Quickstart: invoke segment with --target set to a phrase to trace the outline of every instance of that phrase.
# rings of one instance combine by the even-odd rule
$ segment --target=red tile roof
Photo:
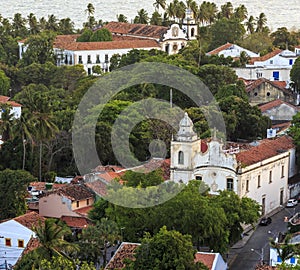
[[[277,55],[283,51],[284,50],[279,49],[275,49],[275,50],[263,56],[259,57],[252,57],[249,62],[250,64],[254,64],[254,62],[258,62],[256,61],[262,62],[267,60]]]
[[[109,184],[105,182],[100,180],[95,180],[97,181],[87,182],[86,181],[85,185],[95,192],[97,194],[102,197],[106,196],[107,194],[107,184]]]
[[[46,190],[46,182],[31,182],[29,186],[33,187],[34,189],[35,190],[42,191]],[[63,184],[53,183],[52,187],[52,191],[54,189],[58,189],[62,187],[67,185],[68,184]]]
[[[7,104],[13,107],[21,107],[22,105],[14,101],[12,101],[11,102],[10,97],[4,96],[0,96],[0,103],[4,104],[8,103]]]
[[[83,216],[87,217],[89,212],[93,209],[93,206],[85,206],[87,207],[83,207],[79,209],[74,210],[74,212],[75,212]]]
[[[60,219],[66,223],[69,227],[75,228],[79,228],[81,229],[86,227],[92,224],[92,222],[88,219],[86,217],[82,217],[66,216],[62,216]]]
[[[291,122],[289,121],[286,122],[278,124],[272,125],[272,128],[277,130],[277,135],[279,131],[280,132],[283,131],[287,129],[291,126]]]
[[[134,259],[135,249],[141,244],[135,243],[131,243],[123,242],[117,250],[114,255],[104,269],[106,270],[111,269],[123,269],[125,266],[124,259]]]
[[[113,34],[121,34],[126,35],[137,36],[153,38],[159,39],[160,38],[167,32],[168,28],[168,27],[152,25],[140,24],[135,24],[119,22],[110,22],[103,27],[107,29]]]
[[[92,198],[94,197],[94,193],[86,186],[82,184],[68,184],[58,189],[47,192],[42,195],[43,197],[47,196],[51,194],[57,194],[61,196],[63,196],[69,199],[74,201],[78,201],[87,199]]]
[[[209,55],[216,55],[220,52],[229,48],[234,45],[231,43],[227,43],[223,45],[217,48],[216,48],[213,50],[207,53]]]
[[[254,146],[249,149],[236,154],[237,162],[241,162],[242,166],[248,166],[259,162],[280,154],[283,151],[287,151],[295,147],[293,143],[293,139],[291,137],[287,136],[280,136],[282,137],[278,137],[271,139],[267,139],[261,140],[257,146]]]
[[[26,227],[32,230],[32,228],[39,225],[39,222],[44,222],[45,218],[36,213],[37,212],[32,211],[18,217],[14,218],[14,220]]]
[[[201,262],[207,266],[209,270],[211,270],[213,265],[214,259],[215,261],[216,254],[212,253],[205,253],[197,252],[195,255],[195,260],[193,261],[197,262]]]
[[[264,112],[269,110],[273,108],[279,107],[280,105],[284,104],[295,109],[295,110],[300,111],[299,107],[293,105],[289,103],[283,101],[279,99],[275,100],[274,100],[264,104],[258,106],[261,111]]]
[[[57,48],[60,48],[65,50],[78,51],[100,50],[105,50],[126,49],[132,49],[153,48],[161,48],[156,40],[144,39],[128,39],[126,40],[120,40],[101,42],[76,42],[68,43],[57,45]]]
[[[260,85],[264,83],[268,83],[277,88],[281,90],[286,92],[287,90],[289,93],[292,92],[287,89],[286,88],[286,82],[284,81],[271,81],[267,79],[263,78],[259,78],[259,79],[251,81],[247,81],[246,87],[246,91],[249,92],[256,88]]]

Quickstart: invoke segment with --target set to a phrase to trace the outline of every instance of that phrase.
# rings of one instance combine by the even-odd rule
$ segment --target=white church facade
[[[273,211],[289,199],[288,178],[296,174],[295,147],[290,137],[285,136],[269,139],[264,139],[253,144],[233,145],[227,144],[225,145],[215,137],[209,140],[203,140],[199,139],[193,129],[193,124],[187,113],[181,121],[178,133],[171,143],[171,181],[186,183],[193,179],[204,181],[208,186],[211,194],[217,195],[219,190],[230,190],[235,192],[240,197],[248,197],[257,201],[262,207],[262,214],[267,214]]]

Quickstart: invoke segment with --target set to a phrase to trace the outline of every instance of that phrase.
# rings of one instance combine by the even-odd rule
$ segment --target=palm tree
[[[63,34],[67,35],[69,34],[73,34],[74,32],[74,22],[72,22],[70,18],[63,18],[65,19],[61,19],[58,24],[59,30],[60,33]]]
[[[225,18],[230,19],[233,14],[233,6],[231,2],[229,2],[225,3],[225,4],[221,6],[221,10],[219,14],[219,18]]]
[[[246,29],[250,34],[253,34],[254,33],[255,21],[254,17],[251,15],[245,23]]]
[[[94,16],[95,9],[92,3],[88,3],[87,8],[85,11],[87,13],[88,17],[88,18],[92,16],[93,14]]]
[[[27,29],[25,25],[26,25],[26,19],[22,17],[23,16],[19,13],[16,13],[14,16],[12,26],[14,34],[13,33],[14,37],[25,37],[27,34]]]
[[[267,20],[266,15],[264,13],[260,13],[259,17],[256,18],[256,26],[257,24],[256,32],[262,32],[265,26],[266,26]]]
[[[166,0],[155,0],[155,2],[153,4],[154,8],[155,6],[155,11],[159,11],[160,6],[163,10],[164,10],[166,6]]]
[[[58,19],[54,16],[56,15],[51,14],[53,15],[49,15],[48,18],[48,20],[46,24],[46,28],[47,30],[56,31],[58,30]]]
[[[195,0],[186,0],[186,8],[191,10],[193,13],[193,18],[196,18],[198,13],[198,6]]]
[[[176,17],[182,22],[184,19],[186,15],[186,6],[184,2],[183,1],[179,1],[181,2],[176,3],[175,7]]]
[[[30,13],[27,18],[28,20],[28,22],[30,30],[29,30],[31,35],[32,34],[34,35],[40,32],[39,29],[38,21],[37,20],[36,16],[32,13]]]
[[[118,22],[122,22],[127,23],[128,21],[127,17],[125,15],[121,14],[117,15],[117,18]]]
[[[234,14],[235,18],[239,19],[241,22],[245,20],[247,18],[248,12],[246,7],[244,6],[246,5],[242,5],[238,6],[234,11]]]
[[[211,24],[215,21],[217,12],[218,12],[216,4],[214,3],[204,1],[200,6],[198,13],[198,19],[202,24],[203,25],[208,23]]]
[[[159,12],[158,11],[154,11],[150,20],[150,24],[153,25],[162,25],[162,18]]]
[[[175,10],[175,6],[174,3],[170,2],[168,6],[167,7],[166,11],[166,15],[172,19],[175,20],[176,14]]]
[[[43,224],[40,220],[38,226],[34,227],[33,228],[39,241],[40,246],[35,250],[37,254],[46,259],[50,259],[54,256],[63,256],[69,258],[68,254],[78,250],[78,246],[76,244],[67,242],[64,237],[71,234],[70,228],[65,224],[61,222],[57,222],[56,219],[49,218],[48,220],[47,218]]]
[[[142,9],[138,11],[138,15],[135,17],[134,22],[134,23],[147,24],[148,24],[149,19],[148,14],[145,9]]]

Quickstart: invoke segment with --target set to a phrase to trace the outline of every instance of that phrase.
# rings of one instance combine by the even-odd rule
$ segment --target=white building
[[[294,63],[298,56],[296,53],[288,50],[277,49],[263,56],[259,57],[252,57],[249,64],[247,64],[245,68],[233,68],[236,72],[237,76],[249,80],[254,80],[260,78],[265,78],[272,81],[285,81],[290,82],[290,72]]]
[[[259,54],[256,53],[246,49],[242,47],[235,44],[229,43],[227,43],[207,53],[207,55],[216,55],[221,56],[222,54],[225,58],[228,57],[236,58],[240,57],[241,53],[244,52],[250,57],[259,57]]]
[[[22,253],[26,247],[31,238],[36,236],[32,228],[33,225],[37,225],[39,220],[43,220],[44,219],[34,212],[31,212],[26,214],[10,220],[0,223],[0,265],[9,265],[14,266],[20,257]]]
[[[12,101],[11,102],[10,97],[4,96],[0,96],[0,105],[5,104],[11,107],[10,112],[13,118],[18,119],[21,117],[21,109],[22,105],[14,101]],[[1,119],[2,110],[0,110],[0,117]]]
[[[287,136],[262,140],[254,144],[234,145],[227,144],[226,146],[214,137],[209,141],[199,140],[193,130],[193,123],[186,113],[180,123],[180,127],[176,137],[171,143],[171,181],[187,183],[190,180],[194,179],[204,181],[210,189],[210,194],[218,194],[218,190],[231,190],[238,194],[239,197],[248,197],[257,201],[262,207],[262,214],[269,213],[285,203],[289,199],[288,178],[292,176],[296,173],[295,154],[295,148],[291,138]]]
[[[103,27],[107,29],[112,33],[113,39],[112,41],[99,42],[77,42],[76,40],[79,35],[58,35],[55,40],[54,45],[54,52],[57,58],[57,65],[71,65],[82,64],[88,75],[93,74],[93,67],[100,66],[103,72],[109,71],[111,57],[116,54],[122,55],[127,53],[133,49],[139,49],[149,50],[153,49],[162,50],[170,54],[175,54],[186,45],[188,40],[187,35],[180,27],[178,24],[174,24],[169,27],[141,24],[134,24],[118,22],[110,22]],[[19,48],[19,57],[22,58],[22,54],[26,51],[25,40],[23,40],[18,42]]]

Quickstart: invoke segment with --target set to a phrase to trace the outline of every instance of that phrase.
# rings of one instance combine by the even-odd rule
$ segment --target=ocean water
[[[47,18],[49,15],[53,14],[59,19],[69,17],[75,24],[75,28],[81,28],[83,23],[87,20],[87,15],[85,11],[88,3],[92,3],[95,8],[95,16],[97,20],[110,21],[116,20],[116,16],[119,14],[124,14],[130,22],[137,15],[137,11],[143,8],[148,12],[150,17],[154,10],[153,4],[155,0],[145,0],[141,1],[135,0],[77,0],[53,0],[49,1],[45,0],[0,0],[0,13],[3,17],[12,18],[15,13],[20,13],[25,17],[30,13],[34,13],[38,18],[43,17]],[[230,2],[236,7],[241,4],[244,4],[248,10],[248,14],[256,17],[262,12],[266,14],[268,20],[267,24],[273,32],[279,27],[284,26],[291,30],[294,29],[300,29],[300,9],[299,0],[290,0],[287,2],[280,0],[272,0],[268,1],[264,0],[250,0],[246,1],[238,0],[231,0]],[[216,0],[211,2],[215,2],[218,7],[229,1]],[[203,1],[196,0],[199,4]],[[168,4],[170,1],[166,0]]]

